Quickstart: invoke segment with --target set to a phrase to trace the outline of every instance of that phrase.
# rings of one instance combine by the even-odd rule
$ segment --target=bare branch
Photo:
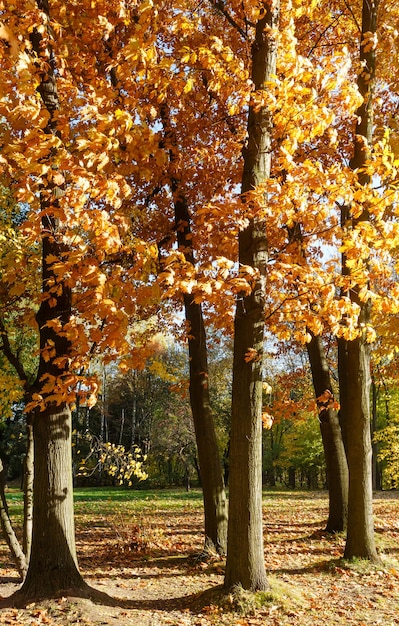
[[[341,17],[341,13],[340,15],[336,16],[324,29],[319,35],[315,43],[311,48],[308,54],[309,58],[315,49],[319,47],[320,42],[325,35],[328,31],[331,28],[336,24],[337,24]]]
[[[362,29],[354,13],[350,4],[347,0],[344,0],[344,3],[351,15],[358,30],[360,34],[362,33]]]
[[[210,0],[210,4],[218,11],[223,15],[233,28],[235,28],[245,40],[249,38],[248,37],[246,31],[242,29],[227,10],[225,6],[224,0]]]

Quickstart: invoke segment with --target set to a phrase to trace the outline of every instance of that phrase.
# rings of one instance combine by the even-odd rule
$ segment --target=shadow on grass
[[[275,489],[270,488],[270,489],[263,490],[263,499],[268,500],[286,500],[284,499],[293,500],[313,500],[317,501],[319,500],[326,501],[328,496],[328,492],[324,490],[314,491],[309,491],[304,489],[296,491],[280,489],[273,490]]]
[[[310,575],[324,573],[332,575],[332,576],[337,575],[336,568],[346,568],[343,564],[342,558],[337,558],[335,559],[324,559],[311,564],[296,568],[277,568],[269,571],[275,576],[282,575]]]
[[[200,553],[198,551],[188,554],[180,555],[162,554],[148,558],[133,558],[130,560],[123,560],[123,567],[120,561],[113,563],[111,559],[107,564],[112,568],[108,571],[102,568],[101,575],[101,579],[115,580],[115,568],[120,568],[116,578],[123,580],[129,580],[133,582],[136,580],[146,580],[163,578],[172,579],[176,579],[189,576],[194,578],[206,575],[217,575],[224,571],[224,562],[222,557],[209,558],[209,562],[196,561]],[[80,561],[84,578],[94,580],[98,579],[98,574],[90,571],[90,567],[85,572],[85,562],[82,558]],[[86,562],[90,564],[90,558]]]
[[[374,532],[380,535],[389,534],[387,535],[392,534],[399,533],[399,525],[398,527],[394,526],[387,527],[381,528],[376,527]]]

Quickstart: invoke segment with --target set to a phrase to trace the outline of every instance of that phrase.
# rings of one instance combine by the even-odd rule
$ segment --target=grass
[[[306,602],[300,589],[295,588],[291,585],[272,575],[267,578],[270,585],[270,589],[263,591],[251,592],[243,589],[240,585],[236,585],[227,596],[227,600],[223,605],[237,613],[246,617],[256,614],[258,610],[265,608],[273,609],[278,607],[286,611],[290,611],[295,607],[304,607]]]
[[[123,488],[113,487],[94,487],[90,488],[76,488],[74,491],[74,498],[75,502],[83,501],[87,502],[91,500],[100,501],[106,500],[131,501],[143,501],[154,500],[164,502],[171,502],[181,501],[188,502],[195,501],[197,502],[202,500],[202,495],[199,489],[187,492],[180,489],[144,490],[128,490]]]
[[[181,489],[145,490],[131,490],[115,487],[91,487],[87,488],[74,488],[75,515],[83,514],[101,510],[104,515],[114,514],[119,505],[126,506],[127,510],[134,511],[138,513],[159,508],[166,510],[183,510],[188,507],[202,507],[202,492],[198,489],[187,492]],[[7,489],[7,498],[11,516],[19,519],[22,515],[23,499],[22,490],[12,487]]]
[[[399,538],[399,494],[376,494],[375,503],[376,537],[384,563],[377,566],[361,559],[346,561],[342,559],[345,543],[344,533],[329,535],[323,531],[327,515],[328,504],[327,493],[280,490],[264,491],[264,520],[265,560],[270,589],[252,594],[238,587],[227,594],[223,589],[224,560],[219,558],[208,563],[199,563],[190,558],[201,550],[203,539],[202,495],[200,490],[167,489],[130,491],[120,487],[76,488],[74,496],[78,556],[83,575],[87,580],[101,585],[101,589],[115,595],[126,595],[131,599],[123,611],[96,622],[98,606],[87,621],[78,621],[73,615],[81,615],[87,607],[71,605],[70,623],[89,624],[118,623],[122,626],[150,624],[156,610],[155,624],[219,625],[242,624],[292,626],[302,626],[346,624],[396,624],[399,613],[399,566],[397,562]],[[13,487],[7,493],[12,517],[17,520],[20,529],[22,509],[22,493]],[[0,544],[0,561],[4,571],[12,578],[12,568],[5,546]],[[32,614],[18,615],[21,624],[32,624]],[[64,621],[51,621],[49,626],[64,626]]]

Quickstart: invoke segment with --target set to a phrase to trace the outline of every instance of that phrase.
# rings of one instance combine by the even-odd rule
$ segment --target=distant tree
[[[276,464],[280,471],[284,468],[288,471],[295,471],[297,479],[296,481],[301,488],[318,489],[325,486],[325,467],[323,449],[319,428],[318,420],[315,415],[304,414],[301,419],[296,419],[291,422],[291,427],[285,433],[283,444],[283,449]]]
[[[225,483],[228,483],[229,448],[230,442],[232,369],[232,342],[230,337],[219,337],[217,333],[215,337],[211,336],[209,354],[210,392],[210,399],[220,453],[224,468]]]
[[[300,355],[291,351],[281,357],[281,372],[273,377],[268,375],[264,399],[264,448],[263,463],[265,482],[274,486],[277,480],[293,487],[299,484],[308,488],[317,488],[324,485],[324,476],[325,470],[322,441],[320,435],[318,416],[312,390],[309,368],[302,366]]]
[[[175,395],[174,401],[157,410],[154,417],[154,433],[151,452],[148,461],[149,481],[161,486],[177,484],[183,485],[189,490],[192,480],[201,485],[201,476],[197,457],[196,440],[188,400]]]
[[[375,391],[376,430],[374,431],[373,442],[376,447],[376,460],[379,464],[381,471],[381,485],[383,489],[399,489],[399,392],[395,378],[391,379],[386,379],[384,375],[383,380],[375,383],[376,390]]]
[[[146,458],[145,466],[149,482],[156,485],[175,484],[187,485],[188,479],[199,470],[195,445],[195,437],[190,416],[190,406],[188,396],[188,373],[184,351],[176,344],[170,343],[170,339],[161,338],[155,353],[143,369],[123,373],[111,367],[104,378],[105,387],[96,406],[89,411],[83,406],[75,417],[75,465],[78,481],[88,482],[113,480],[101,462],[101,453],[104,447],[99,445],[101,439],[107,446],[123,446],[127,454],[138,448]],[[140,484],[133,475],[130,481],[136,488]],[[86,459],[85,468],[81,467],[81,459]],[[105,418],[106,429],[100,427]]]
[[[5,539],[9,547],[18,571],[23,579],[26,574],[28,566],[28,560],[25,555],[15,534],[9,515],[7,502],[5,496],[5,489],[6,475],[1,458],[0,459],[0,523],[4,539]]]
[[[338,403],[335,399],[332,378],[322,337],[311,334],[311,338],[306,347],[308,354],[318,412],[319,421],[325,457],[327,478],[327,484],[329,496],[329,513],[326,528],[327,532],[340,532],[346,529],[348,510],[348,468],[338,411]]]

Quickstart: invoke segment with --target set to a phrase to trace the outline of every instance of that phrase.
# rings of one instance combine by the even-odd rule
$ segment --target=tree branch
[[[210,4],[218,11],[223,15],[233,28],[235,28],[246,41],[248,38],[246,31],[242,29],[227,10],[225,6],[224,0],[210,0]]]
[[[308,54],[308,57],[310,57],[314,50],[318,47],[320,42],[329,29],[333,27],[333,25],[337,24],[341,17],[341,15],[338,15],[329,23],[319,35],[315,43],[311,48]]]
[[[360,34],[362,33],[362,29],[361,26],[358,21],[349,2],[346,0],[344,0],[344,3],[351,15],[358,30]]]
[[[14,368],[20,380],[23,384],[24,389],[26,392],[29,388],[29,383],[28,376],[25,371],[24,367],[17,354],[14,353],[11,347],[7,330],[4,324],[4,320],[0,317],[0,336],[1,340],[0,349],[8,361]]]

